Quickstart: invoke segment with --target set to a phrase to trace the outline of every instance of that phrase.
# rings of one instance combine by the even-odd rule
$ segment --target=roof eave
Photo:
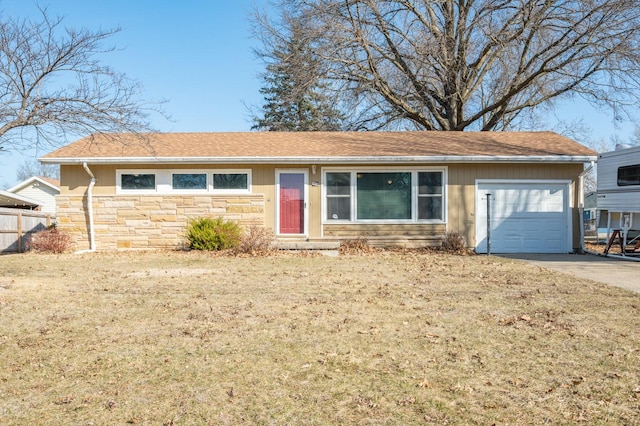
[[[15,185],[7,190],[7,192],[15,192],[28,186],[34,184],[32,183],[37,182],[49,187],[54,190],[61,191],[59,187],[48,182],[36,176],[34,176],[23,181]]]
[[[0,190],[0,198],[1,198],[17,206],[30,206],[35,207],[40,206],[43,204],[36,200],[16,194],[8,192],[9,191]]]
[[[452,156],[400,156],[340,157],[315,157],[311,156],[299,157],[111,157],[63,158],[43,157],[38,159],[43,163],[70,165],[87,163],[98,164],[378,164],[401,163],[472,163],[476,162],[503,163],[535,163],[539,162],[556,163],[586,163],[597,160],[597,156],[581,155],[544,155],[522,156]]]

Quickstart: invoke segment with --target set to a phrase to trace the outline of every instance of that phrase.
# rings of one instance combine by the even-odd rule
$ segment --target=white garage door
[[[566,253],[572,251],[571,232],[571,217],[569,205],[570,183],[563,181],[530,181],[486,182],[478,181],[476,199],[476,252],[487,253],[489,241],[491,253]],[[488,234],[487,210],[490,209],[490,231]],[[487,202],[489,197],[489,207]]]

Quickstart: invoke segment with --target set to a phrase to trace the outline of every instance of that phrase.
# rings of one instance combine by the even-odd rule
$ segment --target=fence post
[[[22,253],[23,239],[23,233],[22,235],[23,227],[23,217],[21,211],[17,216],[17,245],[17,249],[18,253]]]

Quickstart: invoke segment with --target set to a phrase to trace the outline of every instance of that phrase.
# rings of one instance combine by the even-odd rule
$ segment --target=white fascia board
[[[38,182],[51,188],[57,191],[60,191],[60,188],[35,176],[23,181],[8,189],[7,192],[15,192],[32,184],[35,182]]]
[[[26,205],[41,206],[42,204],[41,202],[36,200],[6,191],[0,189],[0,197],[7,202],[13,203],[16,205]]]
[[[63,164],[67,165],[88,163],[97,164],[370,164],[409,163],[472,163],[476,162],[487,163],[585,163],[597,160],[597,156],[560,156],[386,156],[364,157],[121,157],[67,158],[40,158],[41,163]]]

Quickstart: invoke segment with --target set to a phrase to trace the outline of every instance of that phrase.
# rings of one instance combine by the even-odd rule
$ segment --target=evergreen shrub
[[[197,250],[222,250],[231,249],[237,247],[241,240],[242,236],[242,231],[237,222],[224,220],[221,216],[214,219],[207,217],[193,219],[189,221],[186,234],[189,248]]]

